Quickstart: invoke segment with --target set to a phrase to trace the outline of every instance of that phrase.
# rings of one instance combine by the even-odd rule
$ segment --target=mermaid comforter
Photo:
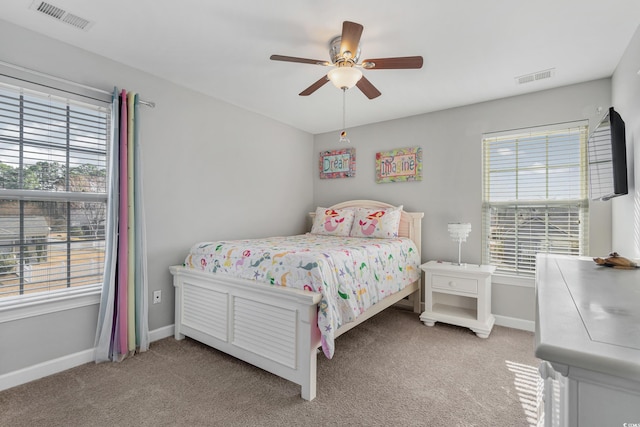
[[[210,242],[202,242],[193,246],[185,261],[185,267],[247,279],[264,284],[302,289],[321,293],[321,299],[318,311],[318,324],[323,352],[331,359],[335,351],[334,332],[341,326],[355,320],[358,315],[386,297],[401,290],[420,278],[420,256],[414,243],[409,238],[378,239],[328,236],[307,233],[303,235],[257,239]]]

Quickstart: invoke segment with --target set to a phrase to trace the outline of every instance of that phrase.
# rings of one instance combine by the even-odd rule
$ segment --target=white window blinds
[[[572,123],[557,126],[487,135],[483,136],[483,262],[497,266],[497,271],[508,275],[533,276],[535,272],[535,257],[538,252],[578,255],[586,253],[588,243],[586,230],[588,215],[586,147],[587,127],[585,123]]]
[[[110,136],[110,105],[99,101],[90,100],[85,103],[76,100],[0,83],[0,298],[27,295],[101,283],[104,259],[104,232],[107,196],[107,146]]]

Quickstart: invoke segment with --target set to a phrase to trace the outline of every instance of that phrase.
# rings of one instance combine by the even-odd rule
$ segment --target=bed
[[[335,348],[335,338],[388,307],[397,303],[410,306],[416,313],[420,312],[420,280],[421,222],[424,213],[410,212],[383,202],[355,199],[311,212],[312,231],[304,235],[233,241],[199,242],[192,247],[182,266],[171,266],[175,290],[175,338],[179,340],[189,337],[300,385],[302,399],[311,400],[316,396],[316,368],[319,349],[330,359]],[[378,239],[382,222],[396,218],[397,222],[393,233]],[[353,212],[351,235],[340,237],[344,223],[340,222],[349,212]],[[373,288],[363,288],[363,282],[375,282]],[[291,248],[301,242],[309,246]],[[378,264],[387,269],[380,272]],[[341,268],[350,264],[355,268]],[[370,262],[362,262],[367,256]],[[358,288],[345,288],[352,285]]]

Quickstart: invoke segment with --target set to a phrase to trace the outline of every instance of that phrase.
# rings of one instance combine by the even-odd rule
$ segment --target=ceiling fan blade
[[[363,60],[362,63],[364,68],[373,70],[382,69],[417,69],[422,68],[423,62],[422,56],[410,56],[408,57],[380,58]],[[374,65],[367,65],[372,64]]]
[[[356,55],[360,40],[363,29],[363,25],[348,21],[344,21],[343,26],[341,38],[340,54],[343,55],[345,51],[350,51],[353,58]]]
[[[302,96],[306,96],[310,95],[324,85],[329,81],[327,75],[325,75],[317,81],[303,91],[298,95]]]
[[[316,65],[331,65],[326,61],[303,58],[279,55],[271,55],[270,59],[272,60],[290,62],[304,63]]]
[[[359,80],[356,85],[369,99],[373,99],[381,95],[381,92],[367,79],[363,76]]]

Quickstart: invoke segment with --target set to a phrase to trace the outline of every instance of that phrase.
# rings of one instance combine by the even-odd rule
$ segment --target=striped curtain
[[[110,361],[120,361],[129,355],[147,350],[149,345],[148,318],[148,297],[146,243],[142,187],[141,152],[138,134],[137,116],[138,112],[138,95],[132,92],[114,90],[112,109],[112,119],[110,155],[110,182],[106,232],[106,241],[104,277],[95,346],[95,362]]]

